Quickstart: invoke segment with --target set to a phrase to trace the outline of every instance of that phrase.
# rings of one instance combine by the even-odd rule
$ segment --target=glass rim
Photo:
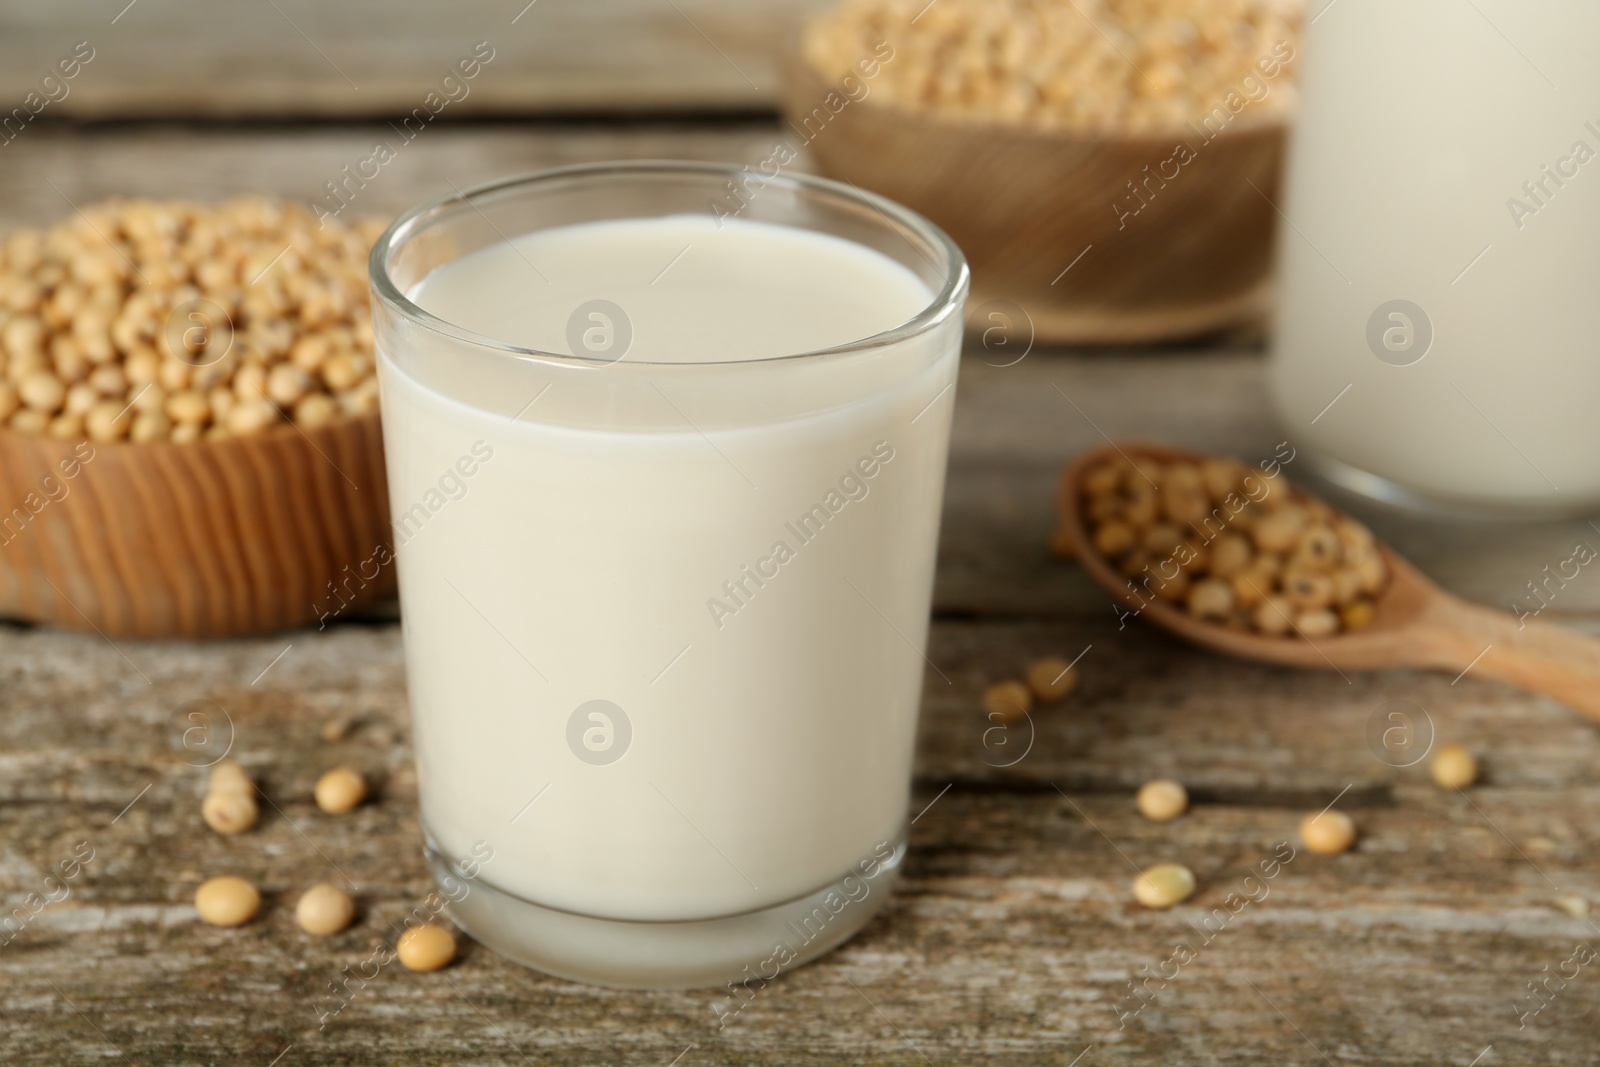
[[[944,283],[925,307],[910,319],[872,335],[837,346],[759,358],[707,361],[617,360],[543,350],[512,344],[463,328],[420,307],[397,287],[387,268],[393,252],[410,240],[425,223],[461,209],[477,210],[473,198],[511,195],[520,191],[592,177],[635,176],[643,179],[699,174],[724,180],[745,175],[743,166],[711,162],[663,160],[637,160],[568,165],[498,179],[429,200],[401,214],[376,241],[368,258],[368,280],[375,296],[402,317],[440,336],[519,359],[550,360],[574,366],[628,364],[657,367],[730,366],[819,359],[892,345],[932,330],[949,317],[970,282],[970,270],[962,251],[942,229],[918,213],[887,198],[852,185],[808,174],[763,176],[764,182],[800,191],[824,194],[873,209],[892,230],[897,225],[914,232],[942,255],[946,269]]]

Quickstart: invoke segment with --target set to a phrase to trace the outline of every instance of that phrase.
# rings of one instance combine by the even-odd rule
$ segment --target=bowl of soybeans
[[[974,272],[968,324],[988,342],[1023,351],[1027,342],[1142,343],[1195,336],[1261,321],[1268,299],[1276,194],[1287,123],[1294,107],[1302,0],[1104,0],[1090,5],[1028,0],[845,0],[807,22],[787,63],[785,143],[728,196],[724,210],[735,213],[759,198],[764,176],[775,175],[803,146],[824,173],[908,205],[944,228],[963,250]]]
[[[373,560],[388,541],[387,509],[365,260],[384,222],[319,220],[303,206],[248,195],[217,204],[161,200],[117,200],[89,205],[52,225],[0,235],[0,616],[132,636],[214,636],[266,632],[310,623],[328,610],[346,611],[392,589],[392,575]]]

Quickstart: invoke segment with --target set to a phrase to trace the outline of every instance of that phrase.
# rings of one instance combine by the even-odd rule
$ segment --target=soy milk
[[[1592,286],[1600,265],[1600,158],[1600,6],[1575,0],[1488,8],[1446,0],[1345,0],[1324,5],[1305,31],[1301,108],[1291,142],[1280,232],[1280,297],[1271,386],[1285,432],[1311,454],[1343,465],[1348,483],[1385,495],[1366,474],[1384,480],[1391,492],[1439,503],[1525,512],[1579,510],[1600,503],[1600,359],[1595,358],[1600,311]]]
[[[465,857],[480,840],[495,850],[481,877],[502,891],[546,907],[613,919],[670,920],[732,915],[815,891],[895,840],[905,821],[960,324],[878,348],[781,359],[860,341],[913,319],[934,299],[926,283],[884,254],[838,237],[753,221],[674,216],[584,223],[500,240],[435,269],[408,294],[423,310],[455,328],[538,352],[589,354],[587,362],[490,352],[431,370],[405,356],[424,336],[378,336],[388,465],[424,826],[444,853]]]

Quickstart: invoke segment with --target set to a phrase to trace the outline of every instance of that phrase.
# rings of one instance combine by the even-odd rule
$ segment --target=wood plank
[[[378,139],[396,147],[395,158],[355,194],[347,211],[352,215],[393,216],[422,201],[505,176],[567,164],[618,159],[681,158],[759,163],[772,149],[777,126],[763,122],[736,124],[665,123],[640,127],[525,123],[429,128],[405,144],[385,121],[317,126],[301,131],[282,129],[247,130],[164,124],[85,129],[33,128],[3,149],[5,166],[0,172],[0,230],[52,222],[72,212],[72,206],[111,196],[183,197],[213,200],[249,191],[309,202],[324,195],[323,183],[341,176],[341,169],[370,156]]]
[[[1320,1051],[1355,1063],[1466,1063],[1491,1042],[1504,1062],[1585,1063],[1600,1016],[1600,985],[1576,979],[1522,1031],[1510,1006],[1524,986],[1596,934],[1554,904],[1561,893],[1600,896],[1593,821],[1600,736],[1560,709],[1492,685],[1391,673],[1353,681],[1223,663],[1139,629],[1116,635],[1072,620],[938,624],[929,653],[951,684],[931,672],[918,763],[911,866],[887,913],[842,950],[775,983],[721,1030],[715,993],[619,993],[545,979],[474,946],[443,976],[386,971],[321,1031],[311,999],[378,945],[429,890],[419,848],[397,629],[353,626],[253,642],[120,642],[46,631],[2,631],[0,890],[14,907],[81,840],[97,853],[65,901],[47,907],[0,951],[0,1053],[8,1063],[101,1062],[120,1050],[137,1063],[265,1062],[292,1045],[287,1062],[499,1062],[664,1064],[693,1044],[682,1062],[924,1062],[1066,1063],[1092,1043],[1091,1064],[1313,1062]],[[1364,835],[1355,854],[1332,860],[1301,854],[1135,1017],[1126,983],[1169,956],[1295,825],[1344,789]],[[273,798],[259,829],[237,840],[210,835],[198,820],[202,773],[185,763],[172,729],[176,704],[199,693],[230,711],[239,755]],[[1035,652],[1090,643],[1082,692],[1069,706],[1039,714],[1034,749],[1011,769],[995,768],[974,708],[980,684]],[[1443,736],[1468,739],[1488,755],[1488,785],[1456,797],[1376,762],[1362,730],[1375,701],[1402,693],[1430,707]],[[358,884],[363,916],[351,931],[323,943],[298,934],[288,911],[297,890],[340,871]],[[187,901],[200,877],[221,871],[246,873],[268,891],[264,917],[238,932],[199,926]],[[1130,862],[1187,861],[1202,880],[1194,902],[1158,915],[1129,905]],[[343,819],[319,815],[308,797],[317,772],[336,761],[353,761],[381,779],[378,801]],[[1156,771],[1189,780],[1198,803],[1181,822],[1158,827],[1132,813],[1132,788]],[[320,723],[336,713],[361,720],[345,742],[322,743]]]
[[[448,4],[356,0],[335,4],[296,0],[230,6],[225,13],[198,0],[135,0],[89,11],[82,5],[23,0],[0,13],[0,98],[9,112],[85,40],[90,61],[64,88],[44,87],[56,100],[40,111],[40,119],[160,116],[397,116],[412,113],[430,91],[450,94],[446,117],[556,112],[731,110],[775,108],[779,95],[778,59],[782,48],[802,14],[826,5],[824,0],[598,0],[574,4],[548,0],[469,0]],[[441,89],[441,79],[480,42],[494,51],[488,65],[464,87]]]

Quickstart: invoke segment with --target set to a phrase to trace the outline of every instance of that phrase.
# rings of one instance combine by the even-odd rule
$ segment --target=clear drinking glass
[[[765,980],[840,943],[882,907],[903,860],[909,785],[968,269],[957,247],[927,220],[876,196],[812,177],[762,178],[720,164],[636,163],[572,167],[495,183],[424,205],[400,218],[372,251],[371,282],[409,688],[427,854],[456,920],[490,949],[555,975],[616,986],[676,987]],[[480,335],[428,313],[411,299],[433,271],[514,237],[603,220],[699,218],[720,227],[734,208],[739,218],[852,241],[910,272],[927,301],[907,322],[823,351],[796,351],[760,336],[763,358],[684,363],[630,358],[627,335],[650,324],[597,291],[572,307],[565,351],[537,351]],[[805,280],[823,316],[845,281],[821,271]],[[616,263],[617,271],[655,271],[661,264]],[[545,261],[541,273],[563,278],[562,263]],[[547,292],[530,273],[527,300]],[[740,328],[760,334],[758,314]]]

